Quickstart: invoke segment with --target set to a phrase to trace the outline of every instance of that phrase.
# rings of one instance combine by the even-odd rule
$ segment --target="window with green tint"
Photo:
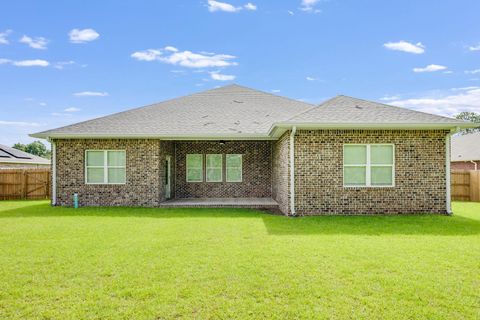
[[[367,146],[365,145],[346,145],[344,149],[344,164],[359,165],[366,164],[367,162]]]
[[[207,154],[206,157],[206,181],[209,182],[222,182],[223,178],[222,173],[222,165],[223,163],[222,158],[223,158],[222,154]]]
[[[385,186],[387,187],[394,186],[394,145],[390,144],[345,144],[343,151],[343,176],[344,186],[368,187],[372,186],[377,187]]]
[[[378,186],[388,186],[392,185],[392,172],[393,168],[390,166],[372,166],[371,169],[371,185]]]
[[[125,166],[125,152],[123,151],[108,151],[108,166]]]
[[[85,171],[86,169],[85,178],[87,184],[124,184],[126,181],[126,152],[123,150],[87,150],[86,152]]]
[[[344,168],[344,184],[347,185],[357,185],[362,186],[366,185],[366,167],[358,167],[350,166]]]
[[[380,164],[389,165],[393,164],[393,145],[372,145],[370,146],[371,160],[371,164]]]
[[[203,180],[203,155],[201,154],[187,154],[186,157],[186,176],[187,182],[202,182]]]
[[[242,155],[240,154],[227,154],[226,157],[226,181],[229,182],[242,182],[242,170],[243,162]]]
[[[102,151],[87,151],[86,155],[87,159],[87,166],[96,166],[103,167],[104,165],[104,152]]]
[[[104,183],[104,168],[94,168],[91,167],[87,168],[87,183]]]

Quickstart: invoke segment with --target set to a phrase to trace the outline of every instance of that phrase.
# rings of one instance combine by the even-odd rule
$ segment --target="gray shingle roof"
[[[473,134],[459,135],[452,136],[451,145],[451,161],[463,161],[480,160],[480,133],[471,133]]]
[[[408,109],[360,99],[341,95],[329,100],[307,111],[290,118],[287,122],[296,123],[385,123],[403,123],[407,124],[412,123],[442,123],[465,124],[465,122],[455,119],[421,112]]]
[[[50,164],[50,160],[28,153],[0,144],[0,163],[8,163],[31,164],[35,164],[48,165]]]
[[[90,133],[122,136],[126,134],[152,136],[191,136],[214,135],[233,135],[266,134],[273,123],[286,120],[293,115],[311,108],[313,105],[236,85],[230,85],[147,106],[68,126],[35,134],[38,138],[53,135]]]
[[[455,126],[466,124],[458,120],[344,96],[338,96],[318,106],[236,85],[222,87],[111,115],[59,128],[38,133],[31,135],[38,138],[97,137],[125,137],[196,138],[215,137],[222,138],[265,138],[272,137],[272,129],[278,124],[284,125],[301,123],[326,124],[353,124],[357,123],[370,124],[435,124]]]

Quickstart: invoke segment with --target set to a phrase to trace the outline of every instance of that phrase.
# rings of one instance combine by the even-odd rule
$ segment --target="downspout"
[[[295,216],[296,216],[295,205],[295,172],[294,151],[295,146],[294,143],[294,139],[296,131],[296,126],[293,126],[293,127],[290,134],[290,147],[289,151],[290,161],[290,215]]]
[[[452,215],[451,200],[451,168],[450,164],[451,160],[451,136],[456,133],[459,129],[460,128],[455,128],[457,129],[453,129],[446,135],[445,144],[445,154],[446,188],[446,211],[448,215]]]
[[[51,205],[54,206],[55,206],[57,202],[56,191],[56,176],[57,178],[56,169],[56,145],[55,141],[52,141],[51,143],[52,163],[52,194]]]
[[[474,164],[474,170],[477,171],[477,162],[476,162],[472,160],[469,161],[473,164]]]

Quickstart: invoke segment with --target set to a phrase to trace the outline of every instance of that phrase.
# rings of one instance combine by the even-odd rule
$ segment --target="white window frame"
[[[243,182],[243,154],[226,154],[225,159],[226,172],[225,177],[226,182],[233,183],[239,183]],[[229,168],[227,158],[229,155],[240,156],[240,162],[241,160],[240,169],[240,180],[236,181],[238,180],[232,181],[228,180],[228,174]]]
[[[206,182],[214,182],[218,183],[219,182],[223,182],[223,154],[206,154],[205,157],[205,178]],[[220,165],[220,167],[209,167],[208,164],[208,157],[210,156],[220,156],[221,160]],[[210,169],[220,169],[220,180],[209,180],[208,174],[208,170]]]
[[[188,183],[200,183],[204,182],[204,156],[203,154],[195,153],[189,153],[185,155],[185,172],[186,176],[185,176],[187,184]],[[188,172],[189,166],[188,168],[188,163],[187,159],[189,155],[200,155],[201,159],[201,165],[200,170],[201,168],[201,179],[199,180],[189,180],[188,176]]]
[[[347,144],[343,144],[343,166],[342,170],[343,174],[342,178],[343,182],[343,186],[346,188],[366,188],[364,187],[373,188],[390,188],[395,187],[395,145],[389,143],[367,144],[360,144],[351,143]],[[366,164],[345,164],[345,146],[366,146]],[[371,146],[392,146],[392,164],[371,164]],[[366,171],[366,185],[345,185],[345,167],[365,167]],[[392,167],[392,185],[371,185],[371,171],[372,167]]]
[[[90,149],[86,150],[85,149],[84,160],[85,165],[84,169],[85,179],[85,184],[92,185],[125,185],[127,181],[126,169],[127,165],[126,150],[102,149]],[[119,183],[112,183],[108,182],[108,168],[121,168],[125,169],[125,182]],[[108,152],[123,152],[125,155],[125,166],[108,166]],[[87,166],[87,152],[103,152],[103,166]],[[88,182],[88,168],[104,168],[104,177],[103,182]]]

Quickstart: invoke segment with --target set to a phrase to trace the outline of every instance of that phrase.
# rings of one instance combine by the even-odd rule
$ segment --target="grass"
[[[349,217],[333,216],[292,219],[251,210],[223,209],[61,208],[51,208],[46,201],[2,201],[0,205],[0,318],[87,319],[128,319],[215,318],[242,319],[255,318],[406,319],[475,319],[480,317],[480,203],[454,203],[454,216],[383,216]]]

